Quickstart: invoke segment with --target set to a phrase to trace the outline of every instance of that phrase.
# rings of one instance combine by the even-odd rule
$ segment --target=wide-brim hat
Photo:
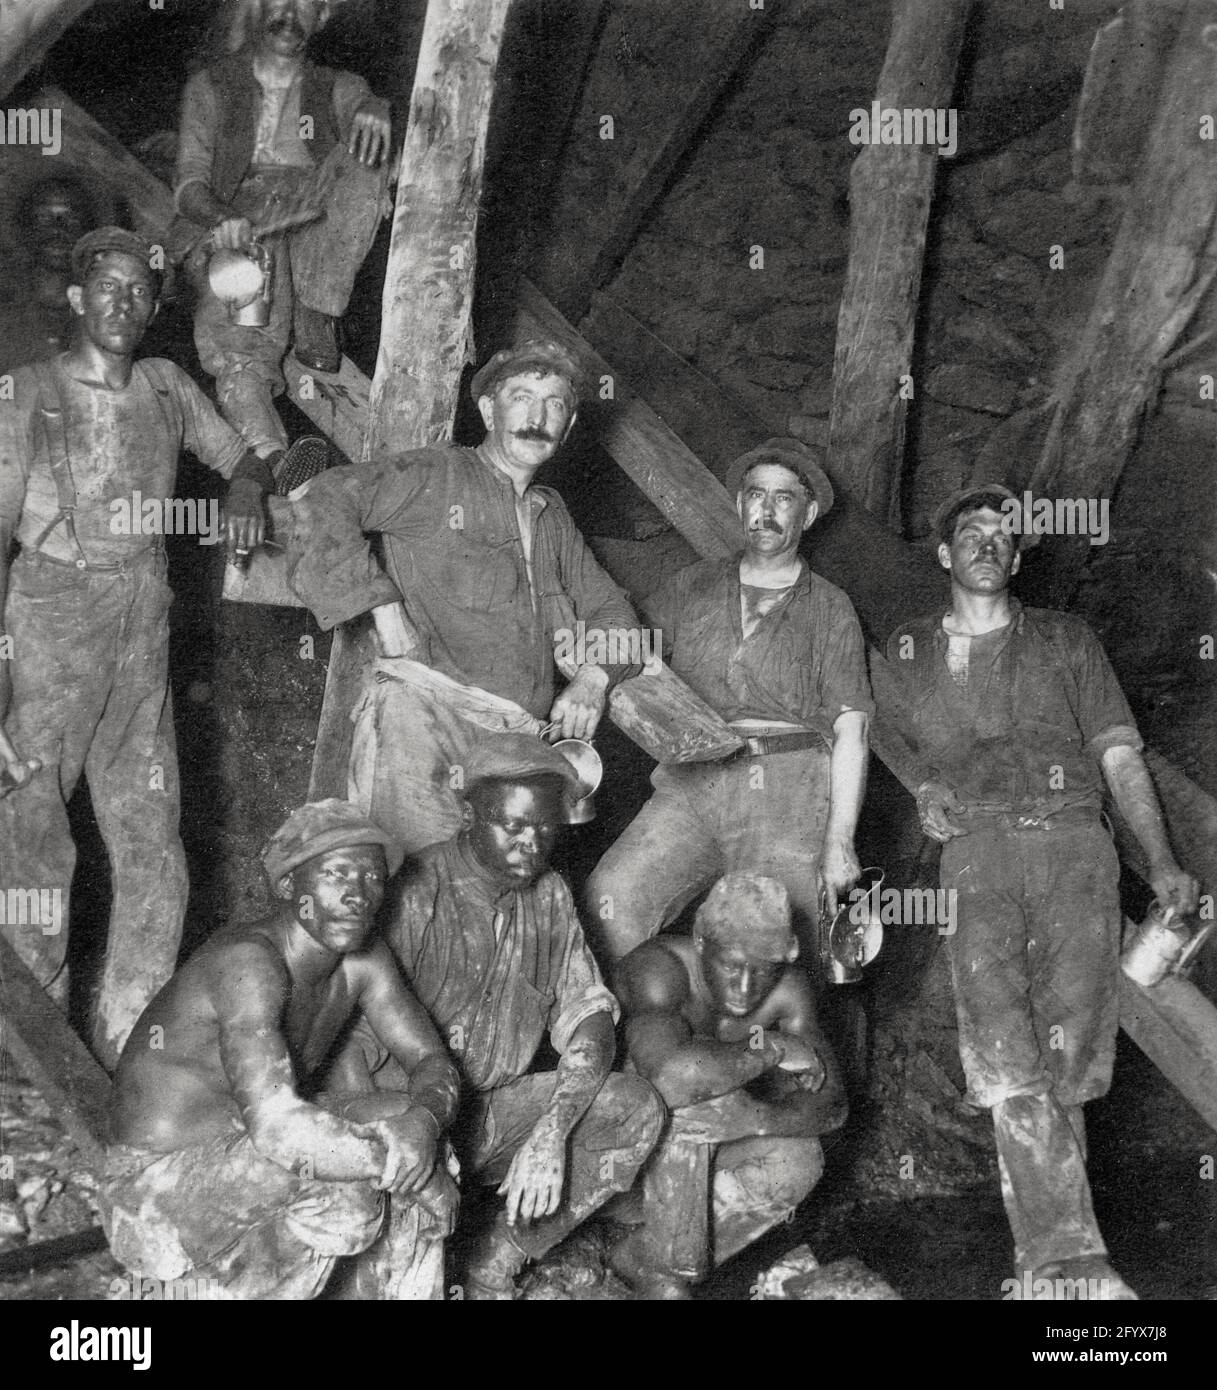
[[[831,510],[835,500],[832,485],[821,464],[823,454],[812,446],[794,438],[772,438],[736,459],[728,468],[725,483],[728,492],[733,499],[741,490],[745,476],[751,468],[764,464],[776,464],[791,470],[802,480],[818,506],[817,517],[821,518]]]

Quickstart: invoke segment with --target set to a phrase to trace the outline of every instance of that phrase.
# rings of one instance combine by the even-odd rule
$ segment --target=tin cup
[[[568,812],[567,823],[573,825],[586,824],[595,818],[594,794],[600,786],[603,775],[603,765],[601,757],[589,741],[576,738],[557,740],[552,746],[570,763],[579,780],[581,790],[579,796]]]
[[[831,918],[821,910],[821,958],[827,980],[835,984],[853,984],[863,980],[862,968],[876,958],[882,946],[883,932],[880,915],[881,892],[886,873],[876,865],[862,869],[854,886]]]
[[[1144,921],[1129,934],[1121,959],[1121,967],[1126,976],[1144,988],[1152,988],[1178,967],[1190,942],[1190,935],[1186,922],[1170,904],[1164,906],[1154,901]]]

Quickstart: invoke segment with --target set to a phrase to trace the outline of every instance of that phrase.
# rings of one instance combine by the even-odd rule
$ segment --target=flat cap
[[[716,882],[697,911],[695,918],[695,933],[721,944],[736,944],[757,958],[778,962],[792,959],[791,952],[797,943],[791,924],[791,905],[787,888],[777,880],[749,873],[734,873],[723,876]]]
[[[528,778],[548,774],[561,778],[569,794],[577,797],[582,795],[582,784],[570,762],[556,749],[539,737],[528,734],[504,733],[485,738],[474,747],[465,765],[465,782],[467,789],[486,779]]]
[[[741,489],[746,474],[752,467],[764,464],[777,464],[790,470],[800,477],[818,505],[818,518],[823,518],[833,506],[834,496],[832,485],[821,465],[823,453],[800,440],[792,438],[772,438],[738,458],[729,467],[726,479],[727,490],[733,499]]]
[[[983,496],[996,494],[1005,500],[1016,500],[1016,494],[1003,484],[995,482],[989,483],[971,484],[951,494],[935,511],[932,517],[932,534],[936,540],[940,530],[952,512],[961,511],[969,500],[978,499]]]
[[[118,252],[132,257],[144,263],[155,280],[158,297],[165,285],[165,273],[153,266],[154,250],[148,239],[135,232],[115,226],[106,226],[89,231],[74,244],[71,255],[71,270],[74,284],[83,284],[90,266],[97,255],[107,252]]]
[[[583,372],[576,358],[561,344],[552,340],[533,339],[495,353],[475,374],[471,383],[471,393],[475,402],[489,393],[497,382],[506,376],[530,372],[554,373],[564,377],[569,381],[576,398],[580,395],[583,384]]]
[[[385,850],[390,876],[399,869],[404,858],[402,847],[386,832],[349,801],[334,798],[304,804],[296,809],[271,837],[261,857],[268,878],[273,885],[284,875],[313,857],[334,850],[363,845],[381,845]]]

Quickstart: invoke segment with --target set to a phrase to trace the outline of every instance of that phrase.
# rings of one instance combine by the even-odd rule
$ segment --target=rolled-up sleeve
[[[559,1055],[565,1051],[574,1033],[582,1022],[597,1013],[607,1012],[615,1024],[619,1021],[621,1012],[617,999],[605,985],[580,927],[571,895],[563,882],[558,879],[552,904],[554,957],[551,961],[551,987],[554,993],[554,1001],[547,1023],[551,1044]]]
[[[215,90],[205,71],[190,77],[185,88],[180,109],[178,154],[174,187],[174,205],[180,213],[180,195],[186,185],[197,182],[210,186],[214,161],[217,124],[217,99]]]
[[[1113,669],[1097,637],[1087,624],[1080,620],[1072,620],[1069,625],[1067,648],[1072,659],[1078,694],[1076,713],[1082,737],[1097,758],[1114,746],[1130,746],[1140,752],[1144,746],[1133,715]]]
[[[850,602],[842,595],[836,595],[829,606],[828,621],[824,626],[823,645],[814,658],[821,673],[822,705],[830,725],[844,711],[859,711],[873,717],[874,707],[867,671],[864,642],[859,622]]]
[[[244,440],[220,415],[199,388],[181,369],[165,361],[160,367],[170,374],[183,420],[183,443],[204,465],[229,480],[247,450]]]

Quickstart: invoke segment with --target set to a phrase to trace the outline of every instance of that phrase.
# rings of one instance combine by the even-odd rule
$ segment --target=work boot
[[[294,309],[293,340],[294,353],[301,364],[313,370],[325,373],[336,373],[339,369],[341,358],[337,335],[337,321],[331,316],[297,302]]]
[[[281,452],[267,460],[275,483],[275,491],[278,496],[285,497],[328,468],[331,460],[330,446],[326,440],[318,436],[305,436],[293,443],[285,453]]]
[[[1032,1275],[1030,1297],[1037,1301],[1139,1301],[1137,1294],[1118,1274],[1103,1255],[1095,1254],[1051,1262],[1037,1268]]]
[[[515,1297],[515,1278],[527,1261],[527,1255],[517,1247],[505,1228],[505,1218],[500,1216],[477,1243],[466,1269],[464,1281],[465,1299],[472,1301],[512,1301]]]

